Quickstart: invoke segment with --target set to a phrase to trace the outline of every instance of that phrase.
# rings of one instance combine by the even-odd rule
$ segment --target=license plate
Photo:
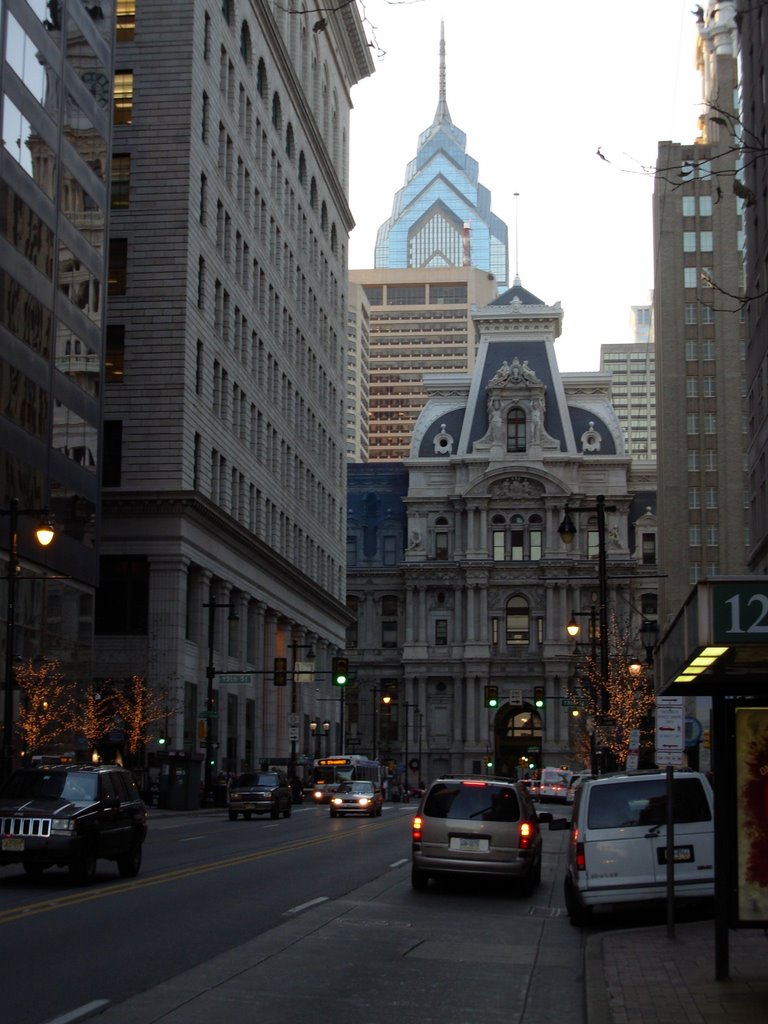
[[[245,803],[241,805],[243,810],[247,810],[250,811],[254,810],[255,806],[255,804],[251,803]]]
[[[487,839],[457,836],[451,836],[449,847],[451,850],[462,851],[487,852],[489,848],[489,840]]]
[[[2,850],[10,852],[22,852],[24,849],[24,837],[4,837],[2,840]]]
[[[682,863],[694,861],[694,852],[692,846],[687,845],[674,848],[673,859],[674,863]],[[667,864],[667,847],[661,847],[658,851],[660,864]]]

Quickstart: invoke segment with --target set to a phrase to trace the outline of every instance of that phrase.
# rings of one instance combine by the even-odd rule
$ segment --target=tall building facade
[[[345,394],[347,318],[347,239],[353,223],[347,200],[350,90],[374,68],[355,4],[323,13],[295,12],[276,0],[155,0],[136,4],[133,35],[117,40],[112,185],[108,350],[120,373],[109,374],[105,392],[103,534],[96,622],[96,676],[116,680],[139,674],[168,698],[170,748],[191,756],[212,752],[215,770],[236,771],[265,759],[294,758],[310,745],[309,720],[328,709],[314,702],[330,683],[330,660],[345,638]],[[275,685],[274,657],[286,658],[287,686]],[[303,683],[309,654],[315,655],[315,686]]]
[[[447,104],[445,42],[444,33],[441,27],[438,102],[433,122],[420,136],[416,156],[407,168],[405,185],[395,195],[391,216],[379,229],[375,249],[375,267],[392,269],[458,267],[475,267],[493,274],[501,292],[509,286],[507,225],[491,212],[491,193],[478,182],[478,163],[466,153],[466,135],[453,124]]]
[[[696,58],[703,85],[703,107],[697,140],[691,144],[664,142],[659,144],[654,195],[654,248],[655,252],[654,319],[656,370],[657,446],[662,620],[667,623],[684,602],[691,585],[702,579],[744,573],[749,545],[744,381],[745,325],[740,297],[743,293],[743,202],[731,186],[739,157],[733,145],[738,79],[734,4],[712,2],[699,20]]]
[[[745,213],[746,247],[746,301],[748,336],[746,366],[749,440],[748,461],[750,479],[751,533],[750,570],[760,574],[768,574],[768,282],[765,277],[768,264],[768,166],[764,141],[764,127],[768,116],[764,83],[768,72],[768,9],[741,0],[737,5],[740,17],[740,50],[742,74],[742,115],[744,155],[742,177],[747,188]]]
[[[352,270],[349,281],[363,287],[370,309],[368,454],[371,461],[401,461],[409,453],[412,432],[427,396],[423,381],[424,374],[436,371],[465,372],[473,367],[477,343],[477,333],[472,317],[472,307],[485,305],[497,295],[497,282],[489,272],[468,267],[400,270]]]
[[[626,449],[633,458],[640,460],[656,459],[656,408],[655,353],[653,344],[649,341],[626,344],[605,344],[600,347],[600,369],[610,373],[612,378],[611,391],[613,405],[623,430]]]
[[[349,285],[347,345],[346,357],[347,369],[346,392],[346,419],[347,457],[352,462],[367,462],[369,453],[369,395],[370,373],[370,306],[365,291],[361,285],[350,280]]]
[[[610,401],[610,379],[604,373],[559,374],[554,349],[564,315],[559,303],[551,307],[519,284],[472,311],[480,346],[472,369],[426,375],[427,400],[412,433],[408,457],[401,463],[350,466],[348,540],[348,605],[353,618],[347,640],[351,673],[358,685],[353,723],[358,746],[408,766],[411,782],[445,772],[492,771],[517,778],[544,765],[570,764],[579,768],[589,760],[585,718],[571,715],[583,660],[590,650],[589,627],[597,601],[600,529],[595,509],[600,494],[610,510],[605,524],[606,610],[634,654],[640,619],[655,619],[657,603],[655,480],[647,465],[638,469],[625,450],[622,430]],[[584,617],[581,645],[568,639],[566,625],[574,614]],[[573,544],[564,544],[559,531],[567,509],[577,528]],[[497,690],[497,707],[485,703],[487,686]],[[537,690],[543,690],[544,708],[535,705]]]
[[[90,678],[100,516],[99,491],[104,459],[100,436],[105,362],[104,321],[107,286],[108,175],[111,120],[109,82],[112,75],[115,14],[113,2],[6,0],[0,6],[0,117],[3,143],[0,153],[0,525],[6,582],[12,506],[21,508],[17,533],[20,570],[15,589],[0,606],[0,615],[11,620],[12,650],[4,650],[5,671],[19,659],[57,660],[71,679]],[[31,538],[43,509],[52,513],[56,537],[44,551]]]

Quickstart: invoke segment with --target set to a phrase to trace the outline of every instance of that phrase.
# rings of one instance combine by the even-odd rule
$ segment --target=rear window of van
[[[427,816],[446,819],[510,822],[517,822],[521,816],[517,794],[511,787],[489,784],[469,785],[457,782],[455,783],[436,783],[426,799],[423,813]]]
[[[621,782],[593,786],[589,798],[588,827],[593,829],[623,827],[664,825],[666,821],[666,780],[662,778],[651,778],[630,782]],[[712,820],[710,806],[700,780],[696,778],[674,779],[673,788],[674,823],[682,824]]]

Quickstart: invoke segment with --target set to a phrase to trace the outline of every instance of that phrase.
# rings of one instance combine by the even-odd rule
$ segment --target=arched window
[[[507,417],[507,452],[526,452],[526,419],[524,411],[521,408],[517,407],[510,410]]]
[[[256,85],[257,91],[262,100],[266,96],[268,85],[266,67],[263,58],[259,60],[257,68]]]
[[[294,134],[292,125],[289,121],[286,130],[285,148],[287,154],[290,159],[293,159],[295,147],[294,140]]]
[[[440,516],[435,521],[434,546],[435,558],[439,560],[447,560],[449,556],[449,526],[448,521],[444,516]]]
[[[303,186],[306,182],[306,159],[302,150],[299,155],[298,168],[298,175],[299,181]]]
[[[279,95],[276,91],[273,95],[272,104],[272,124],[277,130],[281,130],[282,126],[282,118],[281,103]]]
[[[330,243],[332,252],[335,256],[337,253],[338,246],[337,239],[337,231],[335,223],[331,226],[331,241]]]
[[[240,52],[242,57],[247,64],[250,64],[251,56],[251,40],[249,27],[245,21],[241,24],[240,41]]]
[[[222,0],[221,8],[223,16],[227,24],[231,27],[234,13],[234,5],[233,0]]]
[[[328,217],[327,212],[327,206],[325,201],[323,201],[321,207],[321,218],[320,216],[321,230],[324,232],[328,231],[327,230]]]
[[[528,602],[522,596],[514,596],[507,602],[506,613],[506,646],[527,646],[529,642],[529,635],[530,613]]]
[[[313,177],[310,184],[310,206],[313,210],[317,208],[317,186],[315,178]]]

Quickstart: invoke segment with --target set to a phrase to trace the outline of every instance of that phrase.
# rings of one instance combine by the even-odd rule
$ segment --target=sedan
[[[381,790],[376,788],[373,783],[361,781],[359,782],[349,782],[340,784],[335,794],[331,797],[330,806],[330,817],[334,818],[350,813],[364,814],[370,816],[380,816],[382,812],[383,800]]]

